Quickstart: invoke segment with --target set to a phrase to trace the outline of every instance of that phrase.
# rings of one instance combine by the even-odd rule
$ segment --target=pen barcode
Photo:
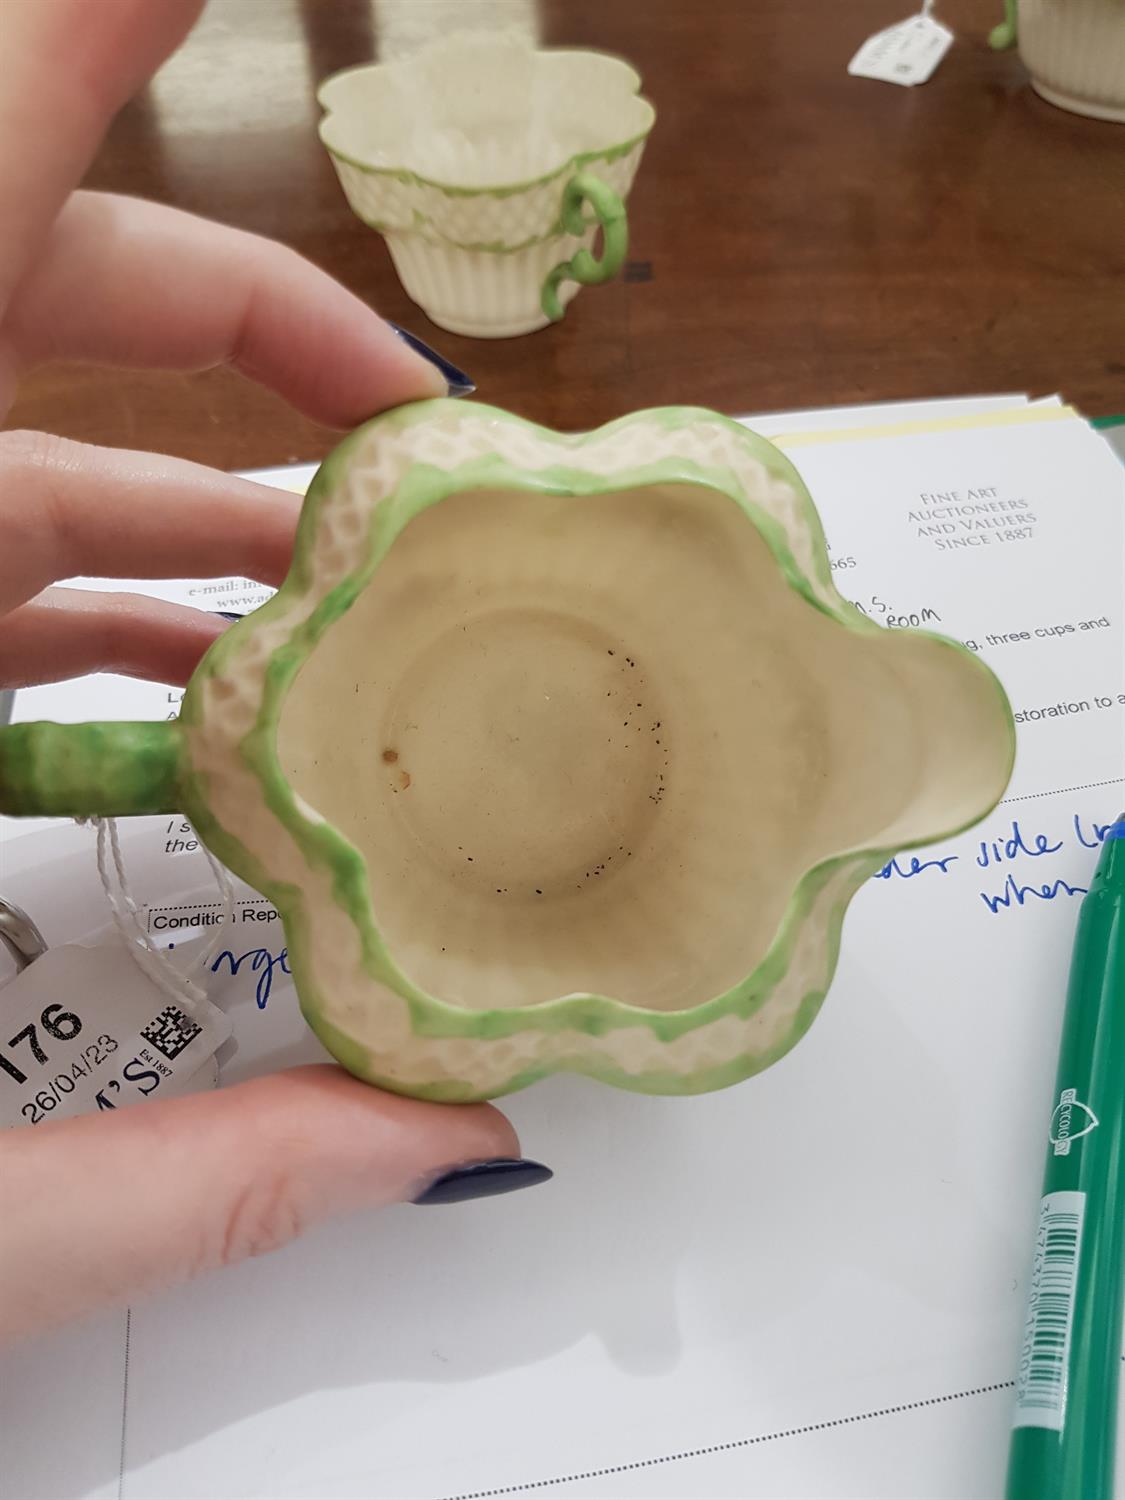
[[[1085,1205],[1085,1193],[1061,1190],[1042,1198],[1026,1322],[1017,1379],[1015,1427],[1037,1426],[1057,1430],[1062,1428],[1067,1388],[1067,1368],[1074,1311],[1074,1298]]]

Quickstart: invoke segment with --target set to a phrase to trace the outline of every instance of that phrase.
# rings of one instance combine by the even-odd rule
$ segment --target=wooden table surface
[[[989,0],[940,0],[939,14],[957,33],[954,47],[928,85],[909,90],[847,77],[846,63],[864,37],[908,13],[910,0],[547,0],[493,0],[493,11],[537,24],[544,44],[590,45],[624,54],[638,67],[659,116],[630,201],[632,279],[583,291],[562,324],[524,338],[485,343],[437,331],[401,290],[381,239],[352,216],[316,134],[316,83],[394,43],[404,24],[442,26],[449,6],[431,0],[212,0],[201,24],[151,87],[119,115],[86,185],[150,197],[284,240],[473,374],[482,398],[560,428],[585,428],[647,404],[698,403],[733,412],[999,391],[1061,392],[1091,415],[1125,410],[1125,127],[1073,117],[1037,99],[1016,54],[992,54],[985,40],[1000,7]],[[224,369],[184,377],[59,367],[40,370],[27,380],[7,421],[108,444],[156,448],[232,469],[321,456],[335,439]]]

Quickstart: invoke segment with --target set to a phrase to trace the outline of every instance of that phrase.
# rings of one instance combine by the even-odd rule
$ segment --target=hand
[[[113,114],[183,38],[202,6],[199,0],[38,0],[33,4],[0,5],[0,54],[7,60],[0,81],[0,419],[9,407],[18,375],[42,360],[61,359],[188,370],[231,364],[320,421],[346,428],[401,401],[447,393],[444,378],[359,300],[282,245],[144,201],[71,190],[90,161]],[[207,615],[147,599],[49,589],[50,582],[75,574],[156,577],[243,573],[276,585],[287,569],[298,504],[272,490],[168,458],[87,447],[39,434],[0,433],[0,494],[3,504],[0,607],[8,612],[0,642],[0,685],[18,686],[104,668],[181,684],[223,625]]]
[[[196,0],[39,0],[0,8],[0,418],[23,371],[47,357],[191,370],[228,362],[321,421],[347,427],[389,405],[446,392],[444,379],[357,299],[282,246],[146,202],[73,191],[116,111],[181,41],[202,7]],[[486,1163],[432,1189],[430,1202],[521,1186],[550,1174],[518,1159],[518,1144],[509,1122],[488,1106],[439,1106],[381,1094],[332,1067],[310,1067],[207,1095],[6,1132],[0,1138],[0,1175],[7,1207],[0,1219],[0,1337],[26,1333],[280,1245],[328,1213],[410,1199],[463,1163]],[[75,575],[152,577],[245,575],[277,585],[287,569],[298,509],[295,498],[191,464],[152,455],[97,449],[38,434],[0,432],[0,685],[18,686],[104,669],[182,685],[224,624],[206,614],[140,597],[50,588]]]

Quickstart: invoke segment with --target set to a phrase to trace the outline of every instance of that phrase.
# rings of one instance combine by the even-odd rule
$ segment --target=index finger
[[[36,0],[32,3],[0,4],[0,147],[0,307],[2,311],[64,203],[90,163],[114,114],[183,40],[204,6],[201,0],[81,0]]]
[[[5,328],[20,367],[48,359],[89,361],[140,368],[203,369],[229,363],[315,419],[339,427],[352,427],[375,412],[405,401],[464,392],[471,384],[431,353],[427,360],[341,284],[281,244],[150,202],[82,191],[73,193],[9,305]]]
[[[280,584],[289,566],[301,497],[188,462],[139,452],[99,448],[41,434],[0,432],[0,528],[5,540],[0,552],[0,614],[26,602],[52,583],[75,576],[149,578],[247,576],[266,584]]]

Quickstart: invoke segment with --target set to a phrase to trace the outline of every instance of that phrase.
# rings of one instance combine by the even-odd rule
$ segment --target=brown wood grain
[[[946,0],[939,9],[958,39],[930,84],[911,90],[848,78],[845,64],[863,38],[910,11],[890,0],[553,0],[540,9],[544,43],[601,47],[626,55],[640,70],[659,117],[630,202],[631,259],[651,267],[651,276],[583,291],[562,324],[520,340],[470,341],[436,330],[400,289],[381,239],[352,216],[316,135],[315,83],[335,69],[373,56],[379,6],[370,0],[213,0],[202,23],[152,87],[119,115],[86,185],[147,196],[282,239],[324,267],[390,317],[411,327],[474,375],[482,398],[561,428],[585,428],[646,404],[699,403],[734,412],[996,391],[1061,392],[1091,415],[1125,410],[1125,128],[1067,115],[1035,97],[1017,55],[990,53],[985,37],[1000,8],[982,0]],[[320,457],[334,438],[225,369],[182,377],[54,366],[30,374],[5,425],[36,427],[106,444],[150,447],[230,468]]]

